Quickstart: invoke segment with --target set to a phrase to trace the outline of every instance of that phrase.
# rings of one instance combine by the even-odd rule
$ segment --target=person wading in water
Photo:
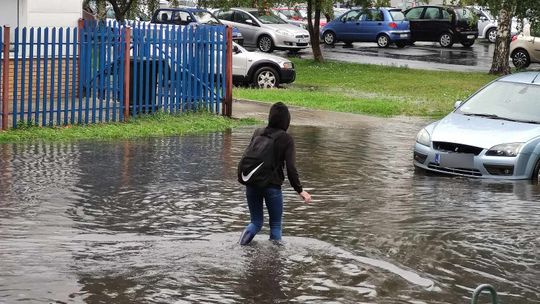
[[[272,105],[269,114],[268,125],[264,128],[260,128],[255,131],[238,167],[238,181],[246,186],[246,196],[250,214],[250,222],[242,233],[239,243],[243,245],[248,244],[261,229],[263,224],[263,200],[265,203],[269,214],[270,240],[281,240],[282,236],[283,197],[281,186],[284,181],[284,166],[287,171],[287,176],[291,185],[306,203],[310,203],[312,199],[310,194],[302,188],[295,163],[295,145],[292,136],[286,133],[291,119],[289,111],[285,104],[279,102]]]

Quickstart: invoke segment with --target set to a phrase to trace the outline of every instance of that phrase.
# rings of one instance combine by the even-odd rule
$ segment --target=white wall
[[[68,26],[73,27],[77,25],[77,21],[82,15],[82,0],[21,0],[22,2],[26,2],[26,26],[32,26],[36,27],[41,26],[54,27],[52,26],[60,27],[60,26],[64,27]],[[1,1],[7,1],[5,0],[0,0]]]
[[[17,13],[18,5],[18,1],[20,0],[0,0],[0,26],[8,25],[13,28],[17,26],[18,18],[18,11]]]

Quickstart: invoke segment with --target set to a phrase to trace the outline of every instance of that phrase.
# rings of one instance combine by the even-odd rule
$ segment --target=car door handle
[[[381,21],[380,23],[379,21],[378,25],[382,25]]]

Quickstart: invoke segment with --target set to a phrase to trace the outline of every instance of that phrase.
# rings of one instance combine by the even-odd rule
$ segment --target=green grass
[[[411,69],[404,67],[399,67],[346,63],[330,61],[321,64],[311,60],[293,59],[296,68],[297,76],[296,81],[285,89],[261,90],[257,89],[235,88],[234,98],[274,102],[281,101],[287,104],[319,109],[384,116],[402,115],[440,117],[449,112],[452,108],[456,100],[462,100],[496,77],[485,73],[433,71]]]
[[[183,135],[204,133],[217,131],[221,131],[243,125],[255,124],[257,121],[250,119],[235,120],[208,113],[192,113],[173,115],[161,113],[157,113],[135,119],[131,119],[128,123],[108,123],[78,126],[56,127],[40,127],[23,125],[16,129],[12,129],[4,132],[0,132],[0,143],[40,140],[53,141],[65,141],[91,139],[105,140],[118,139],[146,138],[151,137]]]

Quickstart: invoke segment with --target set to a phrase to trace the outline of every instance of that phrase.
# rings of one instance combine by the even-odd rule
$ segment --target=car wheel
[[[326,31],[323,35],[323,39],[325,44],[328,45],[334,45],[336,41],[336,37],[335,33],[334,33],[330,31]]]
[[[275,69],[271,67],[261,67],[255,72],[253,81],[253,85],[260,88],[274,88],[279,86],[280,78],[279,80],[279,75]]]
[[[382,48],[386,48],[388,47],[390,43],[390,39],[387,35],[383,34],[382,34],[377,37],[377,45]]]
[[[442,34],[441,34],[439,38],[439,42],[442,47],[447,48],[451,47],[453,44],[453,38],[452,34],[446,32]]]
[[[492,28],[487,31],[486,36],[489,41],[489,42],[494,43],[496,42],[497,34],[497,28]]]
[[[467,48],[472,46],[475,42],[475,40],[465,40],[460,43],[465,47],[467,47]]]
[[[530,64],[530,57],[527,51],[523,49],[518,49],[513,52],[511,56],[514,66],[519,69],[528,67]]]
[[[395,45],[399,48],[404,48],[407,44],[406,42],[402,41],[399,41],[395,42]]]
[[[258,40],[258,42],[257,44],[260,51],[264,52],[269,53],[273,51],[274,45],[271,37],[266,35],[262,35]]]
[[[536,164],[534,168],[531,176],[531,180],[537,182],[540,180],[540,159],[539,159]]]

